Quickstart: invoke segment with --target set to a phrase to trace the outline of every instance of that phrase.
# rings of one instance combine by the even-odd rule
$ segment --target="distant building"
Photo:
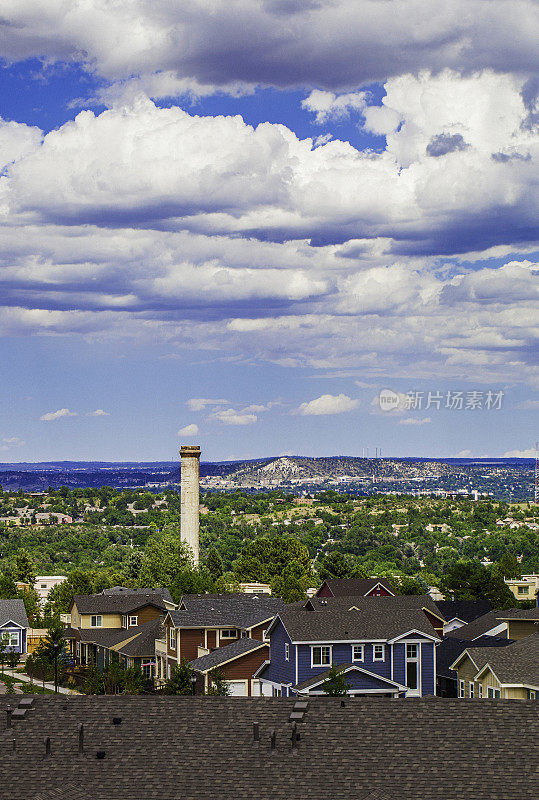
[[[359,596],[363,597],[370,596],[384,596],[395,595],[395,590],[387,580],[375,578],[363,579],[341,579],[333,578],[324,580],[322,584],[316,593],[316,597],[334,597],[338,596],[345,597]]]
[[[271,585],[257,582],[246,582],[239,584],[240,588],[244,593],[251,594],[255,594],[260,593],[267,594],[271,595]]]
[[[67,579],[65,575],[42,575],[40,576],[36,576],[34,587],[38,595],[41,604],[45,603],[48,597],[50,590]]]
[[[530,575],[524,575],[519,579],[505,579],[506,584],[517,600],[521,601],[528,600],[535,600],[539,591],[539,574],[534,573]]]

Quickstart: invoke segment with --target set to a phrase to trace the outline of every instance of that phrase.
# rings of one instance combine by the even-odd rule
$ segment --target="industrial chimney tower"
[[[195,565],[199,563],[199,463],[201,452],[199,446],[193,446],[185,445],[180,448],[181,466],[181,509],[180,538],[189,545],[193,553]]]

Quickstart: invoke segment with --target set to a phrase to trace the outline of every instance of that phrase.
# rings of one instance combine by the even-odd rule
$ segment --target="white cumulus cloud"
[[[205,410],[206,407],[211,406],[228,405],[229,401],[225,399],[192,398],[188,400],[187,399],[186,404],[191,411],[196,412]]]
[[[109,416],[110,414],[109,412],[103,411],[105,410],[99,408],[93,411],[87,413],[86,416],[93,417],[98,417]]]
[[[410,418],[400,419],[398,424],[405,425],[422,425],[430,423],[432,421],[430,417],[421,418],[417,418],[409,417]]]
[[[190,437],[195,436],[199,434],[199,428],[197,424],[192,423],[185,426],[178,430],[177,435],[182,436]]]
[[[48,412],[42,415],[40,418],[41,421],[54,421],[60,419],[60,418],[77,416],[77,412],[72,412],[67,408],[63,408],[57,410],[53,412]]]
[[[258,419],[257,415],[248,409],[236,410],[232,408],[215,411],[210,418],[227,425],[240,426],[248,425],[256,423]]]
[[[503,457],[512,458],[522,458],[531,459],[536,457],[536,452],[534,448],[527,448],[529,449],[519,450],[517,449],[505,452]]]
[[[317,415],[331,415],[343,413],[351,411],[357,408],[360,404],[360,400],[351,398],[343,393],[337,395],[325,394],[308,402],[301,403],[298,409],[299,414],[304,416]]]

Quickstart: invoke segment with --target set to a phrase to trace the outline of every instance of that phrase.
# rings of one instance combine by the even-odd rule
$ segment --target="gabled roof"
[[[0,627],[4,627],[7,623],[12,622],[21,627],[22,628],[28,628],[29,625],[25,608],[24,603],[22,599],[0,599]]]
[[[447,622],[457,619],[465,623],[469,623],[478,618],[486,614],[492,610],[492,605],[489,600],[469,601],[452,601],[445,600],[441,601],[434,601],[439,611]]]
[[[469,648],[504,647],[509,645],[514,641],[504,638],[483,636],[475,641],[468,640],[447,636],[442,641],[436,648],[436,675],[457,681],[457,676],[455,671],[450,668],[463,652]]]
[[[447,633],[448,637],[465,638],[469,640],[474,640],[483,635],[488,635],[489,631],[493,630],[503,625],[503,621],[499,617],[501,612],[498,609],[487,613],[479,617],[468,624],[460,627]]]
[[[392,594],[394,594],[395,590],[391,583],[385,579],[377,578],[366,578],[368,579],[355,578],[347,579],[331,578],[324,580],[316,595],[324,585],[327,585],[334,597],[343,596],[353,596],[360,597],[364,596],[376,586],[380,584]]]
[[[173,604],[173,601],[168,588],[162,587],[154,587],[132,588],[124,587],[119,585],[112,587],[103,590],[102,594],[107,595],[157,595],[162,596],[163,600]]]
[[[307,609],[317,611],[334,610],[347,611],[355,608],[368,611],[372,609],[383,608],[387,610],[396,609],[410,609],[427,611],[439,619],[441,624],[445,621],[443,616],[435,603],[429,595],[397,595],[393,596],[369,597],[314,597],[300,604]],[[373,603],[382,603],[383,606],[374,606]]]
[[[71,607],[75,604],[79,613],[84,614],[128,614],[148,605],[164,611],[166,607],[165,599],[161,590],[144,592],[140,591],[129,591],[125,593],[112,593],[108,594],[102,593],[91,595],[75,595]]]
[[[406,686],[402,685],[395,681],[362,668],[359,664],[346,663],[336,666],[337,673],[347,673],[351,671],[362,673],[388,686],[394,691],[406,691]],[[322,673],[296,685],[295,689],[299,691],[303,691],[324,683],[329,674],[329,669]]]
[[[259,624],[272,619],[277,612],[286,608],[282,599],[266,596],[245,594],[223,594],[219,595],[188,595],[183,597],[180,606],[184,605],[186,610],[171,611],[168,615],[175,627],[188,628],[215,627],[224,627],[248,629]]]
[[[369,608],[362,607],[359,611],[327,611],[319,613],[303,610],[283,611],[278,616],[293,642],[321,642],[388,641],[412,631],[417,631],[435,640],[438,638],[434,629],[421,609],[387,607],[377,598],[373,598]]]
[[[212,652],[202,656],[190,662],[190,667],[199,672],[206,672],[243,656],[251,652],[264,648],[268,649],[268,642],[258,640],[244,637],[228,645],[216,649]]]
[[[132,638],[124,644],[117,645],[113,648],[123,655],[130,657],[155,657],[155,640],[163,637],[164,633],[163,626],[163,621],[164,617],[160,616],[141,625],[133,628],[128,629],[125,633],[131,634]]]
[[[477,678],[488,666],[498,679],[502,685],[530,685],[539,689],[539,632],[519,640],[504,648],[494,650],[482,648],[471,648],[468,652],[478,666]]]

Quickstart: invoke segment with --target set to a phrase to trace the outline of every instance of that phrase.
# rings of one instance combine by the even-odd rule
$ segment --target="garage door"
[[[229,696],[247,696],[247,681],[228,681],[229,691]]]

